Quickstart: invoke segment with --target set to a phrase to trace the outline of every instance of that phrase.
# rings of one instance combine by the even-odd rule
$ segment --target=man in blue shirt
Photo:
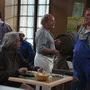
[[[24,37],[25,35],[21,32],[19,32],[20,39],[21,43],[20,49],[19,49],[22,56],[23,56],[24,60],[24,61],[27,65],[31,67],[32,65],[33,67],[35,53],[31,44],[25,40],[24,41]]]
[[[85,23],[84,21],[85,24],[82,30],[79,34],[79,37],[74,49],[73,60],[74,75],[76,78],[77,76],[79,83],[78,81],[78,86],[76,87],[77,88],[72,90],[90,90],[90,9],[87,9],[85,13]]]

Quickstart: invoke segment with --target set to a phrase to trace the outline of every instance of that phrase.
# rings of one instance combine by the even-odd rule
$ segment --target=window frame
[[[33,17],[34,17],[33,30],[33,46],[35,50],[35,34],[37,30],[37,25],[38,21],[37,23],[38,16],[38,12],[39,0],[34,0],[34,6],[35,4],[34,9],[34,13]],[[20,30],[20,11],[21,3],[20,5],[21,1],[22,0],[19,0],[19,15],[18,26],[18,30]],[[49,0],[49,3],[49,4],[39,4],[42,5],[47,5],[49,9],[47,10],[49,10],[48,13],[50,12],[50,5],[51,0]],[[46,9],[46,6],[45,7]],[[48,0],[47,0],[47,1],[48,1]]]

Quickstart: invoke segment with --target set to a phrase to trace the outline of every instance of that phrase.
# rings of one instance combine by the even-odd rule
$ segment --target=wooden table
[[[0,85],[0,90],[25,90],[23,89],[11,87]]]
[[[46,82],[36,81],[38,80],[27,78],[21,78],[13,77],[9,77],[9,81],[17,82],[22,83],[31,84],[32,85],[36,85],[36,90],[40,90],[40,87],[42,87],[42,90],[51,90],[51,88],[60,84],[66,83],[73,80],[73,77],[69,76],[63,76],[63,78],[58,78],[57,80]]]

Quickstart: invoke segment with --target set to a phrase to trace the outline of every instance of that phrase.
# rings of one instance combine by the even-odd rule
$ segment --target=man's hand
[[[61,42],[60,39],[57,39],[53,42],[55,42],[55,45],[59,45],[63,44],[62,40]]]
[[[18,70],[20,74],[25,75],[28,70],[26,67],[23,67]]]
[[[59,56],[59,51],[55,49],[54,52],[56,56]]]

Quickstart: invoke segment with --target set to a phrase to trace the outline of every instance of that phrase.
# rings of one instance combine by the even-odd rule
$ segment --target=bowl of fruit
[[[36,76],[36,80],[43,81],[47,81],[49,76],[47,73],[43,73],[40,72],[36,73],[35,78]]]

